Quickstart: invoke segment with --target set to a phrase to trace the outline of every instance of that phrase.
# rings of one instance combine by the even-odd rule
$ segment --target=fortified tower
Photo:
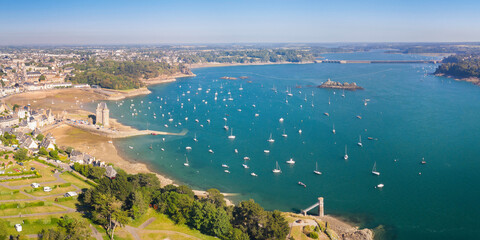
[[[106,127],[110,126],[109,125],[109,110],[105,102],[101,102],[103,103],[99,103],[96,110],[96,124],[98,125],[102,125]]]

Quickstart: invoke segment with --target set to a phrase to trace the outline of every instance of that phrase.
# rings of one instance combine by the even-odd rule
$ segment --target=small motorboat
[[[306,184],[304,184],[304,183],[299,181],[298,184],[299,185],[300,185],[306,188]]]

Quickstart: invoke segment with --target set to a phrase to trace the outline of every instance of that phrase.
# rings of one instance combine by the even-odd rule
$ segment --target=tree
[[[46,79],[46,78],[43,74],[39,77],[39,81],[45,81]]]
[[[289,231],[289,228],[288,223],[284,217],[283,217],[279,211],[276,210],[272,212],[268,212],[267,221],[265,228],[265,232],[264,235],[265,239],[285,239]]]
[[[59,158],[58,151],[56,150],[52,150],[49,152],[49,156],[53,159],[57,159],[58,160]]]
[[[87,223],[82,219],[73,218],[68,216],[64,216],[58,223],[58,227],[55,229],[47,229],[49,230],[44,229],[40,234],[40,240],[61,240],[66,239],[77,240],[88,239],[90,235],[90,230]]]
[[[28,150],[24,148],[18,150],[17,151],[14,155],[14,159],[18,161],[23,161],[28,159]]]
[[[47,156],[49,154],[47,150],[43,147],[40,148],[38,153],[41,155]]]
[[[38,134],[36,138],[38,141],[42,141],[44,139],[44,135],[40,133],[41,134]]]
[[[217,208],[220,207],[225,207],[225,202],[223,194],[217,189],[209,189],[205,192],[207,193],[207,197],[206,200],[214,204]]]
[[[70,146],[66,148],[65,152],[70,155],[74,149],[74,148]]]
[[[127,207],[129,210],[129,214],[132,218],[137,219],[143,215],[148,209],[149,205],[145,198],[143,193],[140,191],[134,191],[127,200]]]
[[[126,211],[122,210],[123,203],[115,198],[114,196],[107,194],[96,192],[92,198],[91,204],[94,209],[92,212],[93,219],[105,227],[111,238],[113,240],[115,230],[117,226],[122,226],[128,222],[128,215]]]
[[[262,227],[266,225],[267,215],[263,208],[257,203],[256,203],[251,199],[248,201],[243,201],[234,208],[233,213],[232,225],[237,228],[248,234],[252,239],[264,239],[263,236],[264,232]]]
[[[105,173],[107,169],[100,167],[89,166],[88,173],[87,173],[89,178],[96,179],[101,179]]]

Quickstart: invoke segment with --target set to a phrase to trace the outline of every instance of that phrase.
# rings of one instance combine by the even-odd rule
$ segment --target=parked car
[[[31,167],[31,170],[34,171],[35,169],[35,167]]]
[[[44,187],[43,191],[44,189],[44,192],[48,192],[52,191],[52,188],[50,187]]]

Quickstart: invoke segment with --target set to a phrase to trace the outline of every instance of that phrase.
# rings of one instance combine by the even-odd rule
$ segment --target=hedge
[[[0,191],[0,195],[11,195],[19,193],[19,192],[18,188],[17,190],[9,191]]]
[[[40,201],[36,202],[28,202],[12,203],[8,203],[0,204],[0,208],[1,210],[5,209],[22,208],[31,207],[44,206],[45,204],[45,202],[43,201]]]

